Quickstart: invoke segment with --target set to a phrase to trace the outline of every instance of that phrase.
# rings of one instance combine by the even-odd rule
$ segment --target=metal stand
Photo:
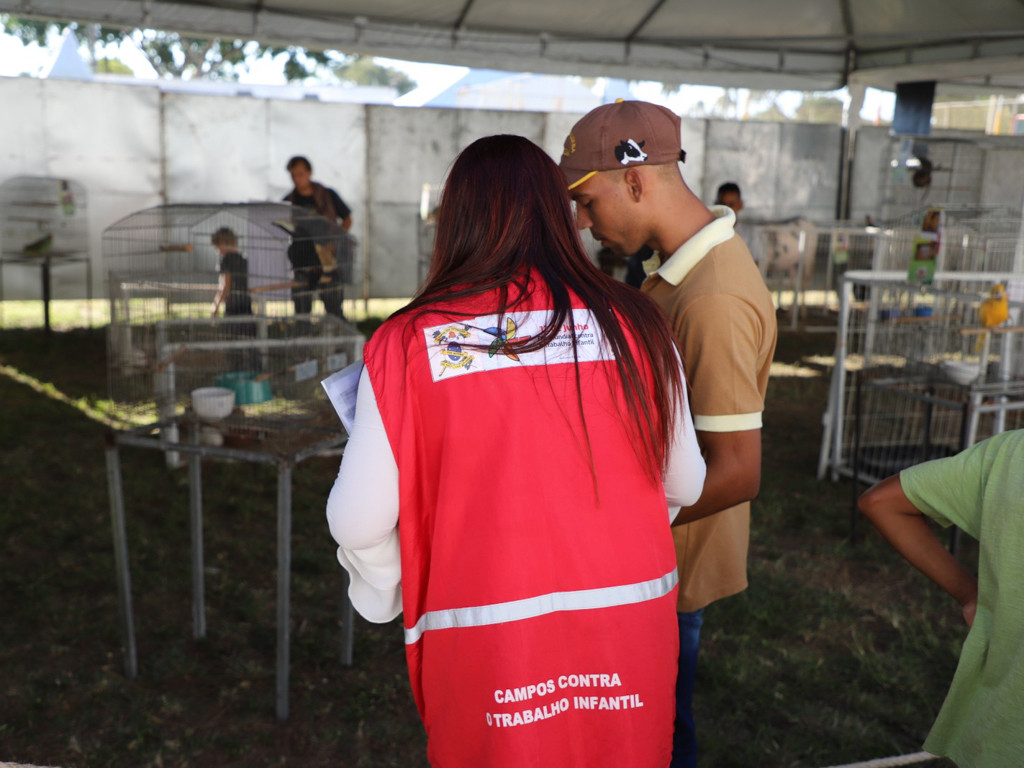
[[[27,257],[17,254],[5,254],[0,257],[0,307],[4,300],[3,277],[3,267],[5,263],[11,263],[33,265],[39,265],[41,272],[41,296],[43,304],[44,320],[44,327],[47,337],[51,332],[50,309],[50,303],[52,296],[52,283],[51,276],[53,267],[65,264],[84,262],[86,275],[87,323],[91,325],[92,284],[91,269],[91,263],[88,254],[77,256],[67,253],[47,253],[37,257]]]
[[[118,603],[124,641],[125,652],[124,667],[126,677],[130,679],[137,677],[137,656],[132,615],[131,588],[125,525],[123,492],[119,453],[113,433],[108,433],[106,439],[106,463],[110,496],[113,539],[118,591]]]
[[[125,675],[130,679],[137,677],[138,668],[131,597],[131,586],[125,523],[125,508],[119,450],[123,445],[188,454],[192,578],[193,582],[193,637],[198,639],[206,636],[204,581],[202,490],[201,460],[203,456],[276,464],[278,468],[277,511],[277,633],[275,711],[278,719],[285,720],[289,714],[290,588],[292,503],[291,492],[292,467],[305,459],[334,451],[345,443],[346,438],[342,435],[324,440],[287,456],[257,451],[201,445],[199,441],[200,423],[193,419],[179,419],[189,438],[188,442],[172,442],[161,436],[167,434],[171,422],[161,422],[121,433],[108,432],[106,439],[106,456],[120,612],[125,652]],[[354,611],[346,591],[342,612],[341,664],[352,665],[354,634]]]

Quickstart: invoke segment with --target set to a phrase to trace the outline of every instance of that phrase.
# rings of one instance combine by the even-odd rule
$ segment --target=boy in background
[[[229,227],[221,227],[212,234],[211,241],[220,255],[218,289],[213,305],[212,316],[217,318],[220,307],[224,307],[224,317],[249,316],[253,315],[248,283],[248,261],[238,250],[238,243],[236,234]],[[229,354],[230,366],[235,370],[253,370],[254,352],[250,349],[232,350]],[[252,322],[236,322],[228,324],[226,331],[230,336],[245,339],[256,338],[255,328]]]
[[[211,242],[217,250],[220,258],[219,265],[219,284],[212,311],[212,316],[216,317],[221,306],[224,306],[224,316],[252,315],[251,299],[248,287],[248,260],[238,252],[236,235],[229,227],[221,227],[211,235]]]

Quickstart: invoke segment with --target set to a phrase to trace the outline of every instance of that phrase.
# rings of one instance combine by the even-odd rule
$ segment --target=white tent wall
[[[246,201],[266,198],[269,178],[268,165],[268,102],[250,98],[228,98],[167,93],[163,95],[163,114],[165,165],[165,194],[169,203],[192,202]]]
[[[499,133],[520,134],[542,145],[545,140],[545,115],[540,113],[436,109],[400,109],[376,106],[367,108],[368,118],[367,144],[370,221],[370,256],[369,261],[371,294],[378,296],[409,296],[415,291],[419,275],[417,261],[419,257],[418,219],[422,186],[427,183],[436,188],[443,182],[451,163],[459,151],[479,137]]]
[[[161,163],[160,92],[153,88],[129,88],[106,84],[20,78],[4,78],[0,80],[0,104],[6,105],[4,120],[0,120],[0,181],[18,175],[47,176],[73,179],[86,187],[90,240],[90,256],[93,265],[94,297],[103,294],[99,256],[102,230],[111,223],[136,210],[162,203]],[[39,298],[41,294],[40,271],[19,263],[4,265],[4,298]],[[52,270],[53,295],[56,299],[85,296],[85,271],[80,264]]]
[[[366,108],[362,105],[296,101],[280,101],[254,98],[167,93],[163,94],[163,118],[166,177],[166,203],[279,200],[292,188],[285,164],[292,155],[304,155],[314,164],[314,178],[336,189],[353,210],[354,222],[365,221],[366,159],[367,155]]]
[[[889,156],[889,137],[887,127],[865,126],[857,129],[855,137],[854,162],[854,170],[851,175],[850,196],[850,220],[858,224],[863,224],[868,215],[877,222],[880,217],[880,206],[885,180],[883,176],[883,164]]]
[[[998,206],[1021,212],[1024,205],[1024,136],[988,136],[976,133],[949,131],[935,131],[931,138],[937,141],[945,139],[959,139],[964,141],[963,153],[970,157],[954,173],[950,183],[975,190],[972,202],[982,206]],[[850,219],[861,224],[867,215],[878,221],[883,214],[883,192],[886,185],[886,164],[891,160],[894,140],[889,134],[888,128],[879,126],[863,126],[857,129],[854,162],[850,195]],[[922,140],[927,145],[928,137]]]
[[[0,180],[23,174],[72,178],[87,187],[94,297],[105,295],[101,242],[103,230],[127,214],[160,203],[278,200],[291,186],[284,166],[291,154],[306,154],[314,164],[314,177],[336,188],[353,209],[354,230],[369,268],[369,283],[356,285],[348,296],[410,296],[419,280],[419,207],[422,184],[440,185],[455,154],[478,136],[506,132],[528,136],[558,158],[564,137],[579,115],[475,110],[413,109],[326,102],[164,92],[155,86],[0,77],[0,103],[17,106],[0,125]],[[819,219],[833,219],[838,192],[842,132],[837,126],[694,120],[683,120],[682,138],[689,157],[683,168],[688,184],[708,202],[721,182],[732,179],[742,186],[750,215],[777,218],[800,214]],[[884,128],[865,127],[858,131],[851,202],[853,219],[878,215],[882,186],[881,166],[890,141]],[[1024,193],[1019,180],[1024,161],[1022,140],[1008,137],[989,147],[980,202],[1020,206]],[[4,270],[4,298],[39,298],[39,273],[8,263]],[[53,270],[55,298],[85,296],[83,270],[70,268]]]
[[[1016,211],[1024,210],[1024,154],[1021,150],[1021,139],[1017,137],[990,137],[998,139],[986,153],[983,171],[984,182],[981,188],[979,204],[987,206],[1004,206]]]

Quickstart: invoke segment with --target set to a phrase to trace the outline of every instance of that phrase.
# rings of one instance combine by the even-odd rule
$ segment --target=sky
[[[17,76],[24,73],[38,76],[47,72],[59,48],[61,39],[54,35],[45,49],[35,45],[25,46],[14,37],[0,33],[0,76]],[[378,64],[398,69],[406,73],[419,84],[421,91],[416,94],[412,103],[406,97],[405,106],[412,106],[426,102],[452,85],[469,71],[466,67],[413,62],[377,57]],[[664,94],[661,83],[651,82],[633,83],[632,92],[639,98],[663,104],[680,114],[688,114],[698,103],[713,104],[722,94],[724,89],[708,86],[686,86],[671,94]],[[128,40],[106,53],[107,57],[119,59],[132,68],[138,78],[156,78],[156,74],[142,53]],[[286,83],[280,63],[266,59],[255,61],[239,80],[244,83],[273,85]],[[879,119],[891,121],[895,98],[892,93],[869,89],[860,117],[869,122]],[[790,113],[799,105],[800,95],[794,92],[784,92],[777,102],[784,111]],[[848,98],[844,90],[834,94],[845,102]],[[599,79],[596,88],[603,88],[603,79]]]

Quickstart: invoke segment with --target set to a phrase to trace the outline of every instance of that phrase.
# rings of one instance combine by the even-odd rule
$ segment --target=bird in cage
[[[27,254],[39,255],[45,253],[50,250],[53,242],[53,233],[47,233],[41,237],[25,245],[22,251]]]
[[[983,301],[979,308],[978,313],[979,320],[984,328],[989,329],[997,327],[1006,322],[1009,316],[1008,303],[1005,285],[1001,283],[996,283],[989,288],[989,297]],[[984,336],[979,338],[977,345],[979,349],[983,342]]]
[[[1003,324],[1009,318],[1008,303],[1005,285],[1001,283],[992,285],[989,291],[989,297],[983,301],[979,309],[979,319],[984,327],[993,328]]]

